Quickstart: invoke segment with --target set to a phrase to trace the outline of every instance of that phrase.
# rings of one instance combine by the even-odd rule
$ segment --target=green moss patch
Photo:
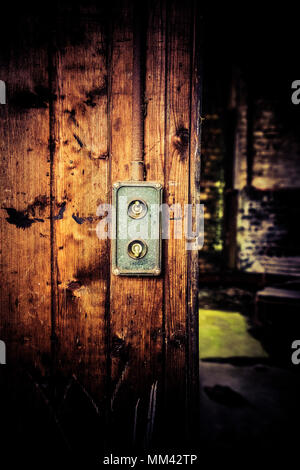
[[[248,325],[245,317],[237,312],[228,312],[216,310],[199,309],[199,339],[200,359],[209,358],[248,357],[258,357],[263,358],[268,356],[259,342],[248,333]]]

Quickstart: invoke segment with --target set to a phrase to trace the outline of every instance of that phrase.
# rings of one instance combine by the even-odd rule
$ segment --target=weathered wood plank
[[[144,127],[145,131],[144,140],[144,160],[147,180],[160,182],[164,185],[165,143],[165,88],[166,70],[165,66],[166,52],[166,37],[165,33],[166,19],[166,0],[161,0],[150,4],[148,15],[147,44],[145,79],[145,103],[146,109]],[[164,271],[164,266],[160,278],[148,279],[148,295],[145,312],[150,329],[150,336],[148,340],[150,344],[149,354],[150,358],[151,381],[157,383],[156,409],[153,414],[154,420],[153,436],[148,436],[148,446],[157,445],[156,438],[160,439],[159,432],[163,391],[163,371],[164,325],[163,305]]]
[[[187,440],[191,449],[197,449],[199,445],[198,441],[200,420],[199,409],[199,334],[198,296],[199,290],[199,250],[203,240],[199,239],[198,249],[190,250],[188,254],[188,294],[187,317],[188,353],[186,364],[187,384],[186,408],[187,418]],[[189,203],[193,205],[194,209],[193,214],[194,220],[193,227],[193,231],[198,230],[197,223],[198,223],[196,206],[201,203],[200,195],[201,151],[201,120],[202,98],[202,56],[203,34],[202,30],[203,24],[201,18],[201,5],[196,0],[191,4],[192,10],[192,19],[193,27],[191,49],[191,68],[192,72],[191,79],[190,129],[190,149],[189,172],[190,176],[189,199]]]
[[[162,318],[162,279],[144,278],[126,278],[111,276],[111,331],[112,385],[113,436],[119,444],[123,440],[124,447],[131,445],[148,445],[151,438],[151,432],[147,426],[147,417],[152,385],[158,380],[161,388]],[[111,139],[112,165],[112,182],[119,180],[125,181],[130,178],[132,102],[132,53],[133,48],[132,25],[132,12],[130,2],[123,2],[123,10],[119,12],[122,18],[122,23],[116,19],[113,38],[111,115],[112,130]],[[156,2],[149,19],[147,38],[148,48],[146,67],[146,87],[147,117],[145,121],[145,161],[148,180],[163,182],[164,136],[164,120],[161,115],[164,105],[164,52],[165,44],[163,34],[157,22],[162,23],[161,2]],[[133,438],[135,417],[136,415],[136,442]]]
[[[5,81],[7,89],[7,104],[0,106],[0,138],[1,168],[0,175],[1,197],[0,205],[1,221],[1,339],[7,342],[7,363],[25,363],[31,367],[38,367],[41,373],[48,371],[50,364],[50,232],[49,151],[49,97],[47,67],[48,63],[45,29],[45,17],[36,9],[30,18],[12,15],[3,19],[7,27],[5,41],[6,47],[1,50],[0,63],[0,78]]]
[[[58,339],[57,362],[58,370],[66,374],[74,373],[83,384],[87,384],[90,391],[101,401],[105,398],[106,375],[106,300],[108,280],[109,258],[107,240],[99,240],[96,234],[96,228],[99,218],[95,215],[98,205],[107,202],[108,166],[107,80],[105,15],[101,7],[92,5],[78,8],[70,2],[58,10],[57,27],[57,44],[53,54],[54,75],[57,98],[54,108],[54,136],[55,146],[53,171],[55,206],[54,249],[56,283],[55,288],[56,335]]]
[[[132,444],[134,413],[134,408],[136,404],[136,399],[130,386],[126,387],[132,359],[132,349],[130,340],[137,335],[136,325],[132,328],[134,315],[140,322],[141,318],[140,311],[141,298],[140,289],[140,280],[111,276],[110,291],[110,328],[111,388],[111,410],[113,418],[112,427],[112,434],[116,447],[123,439],[124,447]],[[110,73],[111,89],[110,99],[111,141],[111,182],[130,180],[132,133],[132,96],[133,34],[132,30],[133,24],[133,18],[132,5],[127,1],[121,1],[114,17],[112,35],[112,49]],[[141,368],[137,367],[135,372],[138,373]],[[127,410],[123,409],[127,400]],[[132,432],[130,436],[130,427]]]
[[[191,51],[193,24],[192,18],[191,3],[187,4],[175,0],[169,3],[168,19],[167,68],[167,97],[166,152],[165,175],[166,202],[170,205],[175,204],[180,205],[182,216],[184,211],[184,204],[189,203],[189,170],[190,136]],[[166,338],[165,393],[166,402],[165,407],[169,443],[176,448],[183,444],[184,427],[186,416],[186,378],[187,356],[187,332],[186,325],[187,321],[188,275],[188,259],[184,234],[184,228],[182,222],[182,238],[174,238],[176,220],[180,214],[176,213],[170,220],[170,239],[165,250],[165,289],[164,294]]]

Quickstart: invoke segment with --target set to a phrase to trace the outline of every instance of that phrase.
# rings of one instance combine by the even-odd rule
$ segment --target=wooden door
[[[133,38],[133,2],[128,0],[113,1],[108,4],[91,2],[65,1],[49,5],[49,10],[30,8],[18,13],[8,12],[5,48],[1,44],[0,77],[7,86],[7,104],[0,107],[1,195],[1,252],[2,274],[0,339],[6,342],[8,365],[29,369],[37,381],[49,376],[49,397],[66,397],[66,392],[76,383],[92,403],[99,416],[110,447],[184,446],[190,439],[197,421],[198,381],[197,288],[197,251],[186,251],[186,240],[172,238],[163,241],[163,273],[158,277],[122,277],[112,275],[110,265],[110,240],[97,238],[97,206],[111,203],[112,182],[129,180],[132,142]],[[200,76],[199,55],[201,51],[198,1],[156,0],[145,3],[145,53],[142,73],[145,86],[144,109],[144,157],[147,180],[162,182],[164,189],[164,204],[199,203]],[[176,219],[173,215],[171,222],[171,236]]]

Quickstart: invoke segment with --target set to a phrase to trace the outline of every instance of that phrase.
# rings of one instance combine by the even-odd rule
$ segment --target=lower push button
[[[128,247],[128,254],[131,258],[135,259],[139,259],[143,258],[146,255],[147,251],[147,247],[146,243],[142,240],[133,240],[129,242]]]

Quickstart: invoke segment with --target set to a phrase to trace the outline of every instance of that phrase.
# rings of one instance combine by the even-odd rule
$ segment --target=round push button
[[[142,240],[132,240],[128,245],[128,253],[131,258],[136,259],[140,259],[144,257],[146,255],[147,251],[147,247],[146,243]]]
[[[143,200],[137,199],[132,201],[131,201],[128,206],[128,214],[130,217],[135,219],[144,217],[146,215],[147,211],[147,205]]]

